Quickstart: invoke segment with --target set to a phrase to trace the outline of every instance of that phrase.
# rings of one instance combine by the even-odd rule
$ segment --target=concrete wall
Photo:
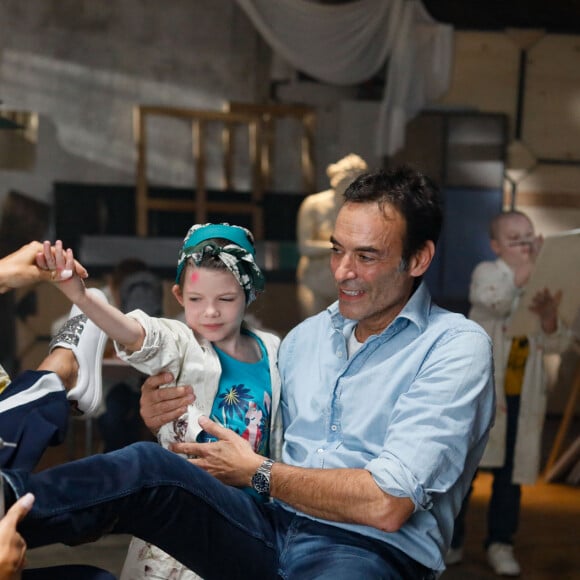
[[[29,172],[0,170],[0,200],[12,187],[49,202],[52,181],[59,180],[98,183],[133,183],[135,168],[132,128],[132,107],[136,104],[160,104],[218,110],[226,100],[252,101],[263,98],[262,90],[267,90],[264,71],[268,69],[269,52],[234,0],[173,0],[166,2],[154,0],[34,0],[6,0],[0,4],[0,95],[4,109],[28,110],[40,113],[39,135],[36,166]],[[188,146],[189,128],[175,127],[159,136],[159,145],[152,159],[155,180],[172,185],[190,185],[192,168]]]
[[[134,182],[135,162],[132,129],[132,107],[137,104],[162,104],[218,110],[228,100],[259,101],[268,96],[270,51],[234,0],[4,0],[0,5],[0,95],[4,109],[29,110],[40,114],[36,162],[30,171],[0,169],[0,205],[8,190],[15,189],[49,203],[54,180],[130,184]],[[510,117],[509,177],[516,185],[516,205],[530,214],[540,232],[548,234],[580,226],[580,36],[548,35],[536,31],[456,32],[455,61],[452,86],[439,105],[505,113]],[[289,100],[300,99],[318,108],[317,151],[318,187],[326,188],[325,167],[358,144],[359,154],[372,155],[362,150],[373,123],[368,113],[375,103],[355,101],[355,91],[309,83],[285,85],[280,93]],[[151,181],[168,185],[187,186],[192,180],[188,127],[176,124],[152,128]],[[291,162],[280,161],[278,179],[284,190],[292,190],[300,180]],[[525,51],[525,84],[520,93],[521,53]],[[289,157],[298,153],[287,149]]]
[[[538,231],[545,236],[580,227],[580,36],[564,35],[548,35],[536,30],[510,30],[503,32],[455,32],[455,59],[452,85],[440,104],[455,107],[468,107],[487,112],[505,113],[509,120],[507,175],[505,201],[510,204],[514,190],[516,207],[529,215]],[[561,413],[566,407],[575,370],[580,364],[578,350],[572,348],[562,358],[550,356],[547,367],[554,388],[549,401],[549,412]],[[574,324],[575,332],[580,336],[580,313]]]
[[[457,107],[471,107],[480,111],[505,113],[509,120],[507,175],[510,181],[506,181],[506,203],[511,200],[512,183],[515,189],[515,201],[518,208],[531,214],[539,231],[547,235],[580,225],[580,36],[564,35],[548,35],[534,29],[502,32],[456,32],[454,70],[450,89],[440,104]]]
[[[141,103],[219,109],[227,100],[258,101],[268,97],[271,54],[235,0],[173,0],[164,3],[157,0],[28,0],[4,0],[0,5],[0,95],[4,109],[23,109],[40,113],[37,159],[32,171],[2,170],[0,161],[0,201],[11,187],[50,202],[51,182],[58,180],[98,183],[133,183],[135,159],[132,132],[132,106]],[[510,178],[517,183],[518,204],[546,208],[550,229],[570,209],[580,224],[577,202],[580,165],[549,165],[541,159],[580,162],[580,112],[578,101],[580,78],[580,36],[546,35],[539,31],[473,32],[457,31],[455,37],[455,64],[451,89],[439,104],[505,113],[510,117]],[[326,187],[325,167],[354,147],[374,166],[380,161],[372,157],[372,139],[368,137],[374,103],[355,101],[355,90],[311,83],[292,82],[279,86],[280,97],[312,104],[318,111],[317,151],[318,187]],[[150,158],[150,180],[168,185],[187,186],[192,182],[189,127],[182,123],[151,127],[150,142],[156,144]],[[277,186],[288,191],[299,189],[295,160],[299,150],[279,143],[276,150],[284,152],[277,161]],[[526,71],[522,105],[518,108],[521,50],[526,52]]]

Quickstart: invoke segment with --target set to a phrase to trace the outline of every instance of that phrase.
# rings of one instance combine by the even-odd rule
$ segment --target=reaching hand
[[[52,277],[51,273],[48,269],[39,267],[36,259],[38,254],[43,251],[43,247],[40,242],[34,241],[22,247],[18,250],[0,260],[0,293],[4,293],[11,289],[22,287],[31,284],[43,281],[50,281]],[[76,263],[77,273],[80,277],[87,278],[87,272],[80,264]]]
[[[553,296],[548,289],[544,288],[536,293],[529,308],[533,312],[537,314],[540,318],[543,331],[547,334],[551,334],[557,330],[558,320],[558,311],[562,296],[562,290],[556,291]]]
[[[47,272],[50,281],[58,284],[72,280],[76,280],[76,283],[71,287],[67,286],[66,292],[62,287],[61,290],[74,302],[74,294],[83,294],[85,287],[83,279],[88,278],[88,274],[86,270],[75,258],[71,249],[65,250],[60,240],[56,240],[53,247],[49,241],[43,243],[42,247],[36,255],[36,264],[40,270]]]
[[[149,377],[143,384],[141,388],[140,409],[141,416],[145,424],[152,433],[155,435],[161,426],[178,418],[187,411],[187,406],[196,400],[192,387],[186,386],[159,388],[162,386],[172,382],[173,378],[171,373],[162,373]]]
[[[53,246],[49,241],[44,241],[41,251],[36,254],[36,265],[42,270],[49,272],[51,281],[59,285],[59,289],[75,304],[85,294],[85,287],[83,282],[83,278],[88,277],[78,274],[86,271],[74,258],[72,249],[64,249],[62,241],[57,240]],[[66,286],[63,282],[67,282]]]
[[[193,464],[203,469],[227,485],[242,487],[249,486],[253,475],[265,459],[254,452],[249,442],[238,435],[233,431],[219,425],[206,417],[200,417],[199,422],[200,426],[209,434],[216,437],[219,441],[208,443],[177,443],[172,446],[173,451],[185,454],[193,458],[188,460]]]
[[[27,494],[14,503],[6,514],[0,521],[0,580],[15,580],[20,578],[20,572],[24,568],[26,561],[26,543],[22,537],[16,530],[17,525],[26,515],[30,510],[34,502],[34,496],[31,494]]]

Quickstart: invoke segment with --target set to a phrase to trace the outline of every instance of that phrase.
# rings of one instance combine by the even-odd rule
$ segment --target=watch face
[[[265,495],[269,494],[270,487],[269,480],[268,476],[263,473],[257,472],[252,478],[252,487],[259,493]]]

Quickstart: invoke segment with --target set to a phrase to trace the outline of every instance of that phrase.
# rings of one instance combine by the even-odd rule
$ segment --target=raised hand
[[[44,251],[41,242],[34,241],[23,246],[19,249],[11,254],[0,259],[0,293],[4,293],[12,289],[18,288],[42,281],[51,281],[52,277],[52,273],[45,267],[41,267],[37,262],[37,256]],[[82,278],[86,278],[88,275],[85,269],[77,262],[75,262],[76,273]]]
[[[36,263],[39,268],[50,273],[50,281],[58,285],[59,289],[72,301],[75,303],[85,294],[85,287],[83,281],[82,271],[86,274],[86,270],[75,260],[72,249],[64,249],[62,241],[58,240],[53,245],[48,240],[43,243],[42,250],[36,255]]]
[[[536,293],[532,300],[529,310],[537,314],[540,318],[543,331],[547,334],[551,334],[557,330],[558,320],[558,311],[562,296],[562,290],[556,292],[552,295],[548,289],[544,288]]]

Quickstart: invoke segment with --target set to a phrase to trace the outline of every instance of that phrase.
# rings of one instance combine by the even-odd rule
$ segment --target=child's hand
[[[537,314],[540,318],[543,331],[547,334],[551,334],[557,330],[558,318],[558,311],[562,296],[562,290],[558,290],[553,296],[546,287],[536,293],[532,300],[529,310]]]
[[[48,240],[43,243],[43,250],[37,254],[36,261],[38,267],[51,272],[51,281],[58,285],[59,289],[71,300],[75,303],[85,292],[85,287],[82,279],[87,277],[86,270],[75,259],[71,249],[64,250],[61,240],[57,240],[53,246]]]
[[[61,282],[69,279],[73,276],[74,271],[67,262],[66,254],[63,249],[62,243],[59,239],[53,247],[48,240],[44,242],[42,251],[38,253],[36,258],[37,266],[41,269],[50,271],[51,275],[51,281],[55,283]],[[59,266],[57,266],[57,254],[58,258]]]

